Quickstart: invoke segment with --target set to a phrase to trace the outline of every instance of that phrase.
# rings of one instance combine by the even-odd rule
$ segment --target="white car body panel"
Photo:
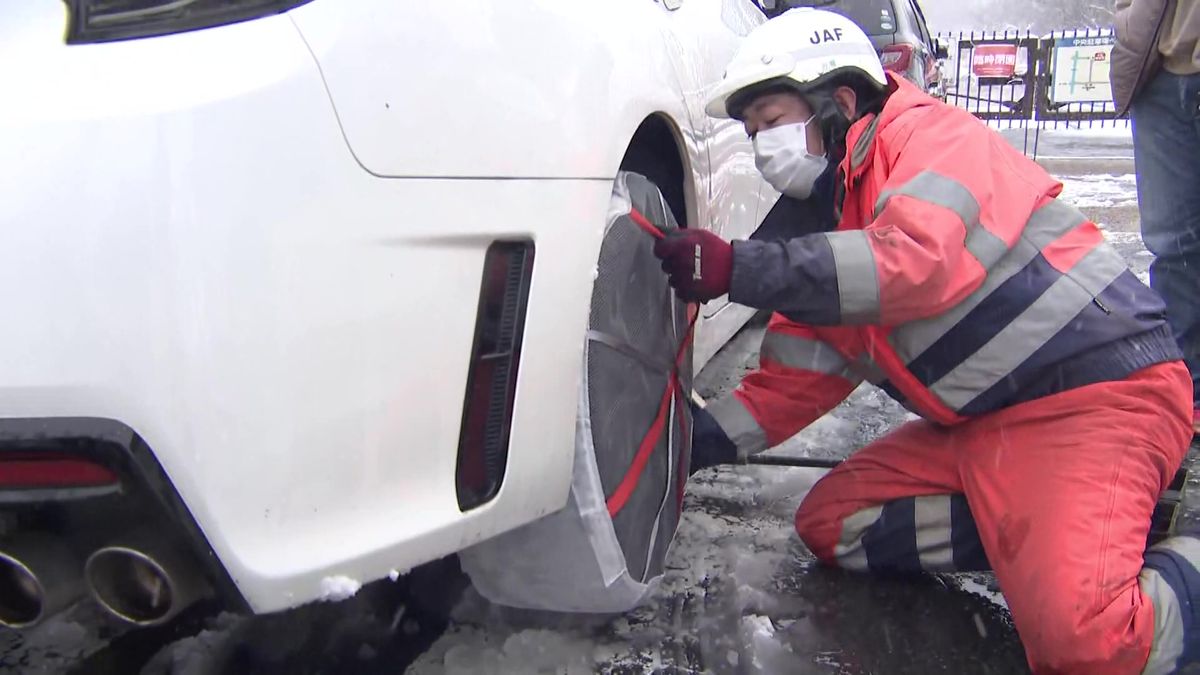
[[[8,3],[0,30],[0,146],[0,278],[7,326],[0,334],[0,418],[97,417],[121,421],[144,438],[252,609],[269,612],[319,598],[322,578],[338,574],[366,581],[440,557],[562,507],[570,479],[576,396],[592,279],[613,178],[631,134],[648,114],[665,114],[677,125],[685,148],[693,222],[743,237],[765,213],[746,138],[704,121],[698,92],[720,58],[680,73],[706,41],[680,39],[674,54],[662,32],[698,32],[725,0],[683,0],[679,18],[696,9],[695,23],[671,29],[672,13],[651,0],[592,3],[550,2],[457,3],[318,0],[287,14],[183,34],[98,45],[63,45],[64,3]],[[500,493],[483,507],[462,514],[455,499],[456,454],[483,254],[493,238],[518,235],[534,238],[537,248],[506,473]],[[702,364],[749,317],[748,309],[732,306],[700,328],[695,358]]]
[[[753,150],[739,122],[708,118],[704,111],[706,89],[722,72],[742,37],[765,18],[750,0],[685,0],[673,11],[652,0],[612,0],[588,3],[565,3],[560,0],[509,0],[503,3],[475,0],[450,10],[438,3],[359,0],[344,3],[314,2],[290,12],[318,60],[348,143],[364,169],[381,177],[430,176],[487,177],[612,178],[626,147],[605,139],[630,138],[649,110],[668,116],[680,134],[692,179],[690,226],[707,227],[729,239],[748,237],[773,202],[760,206],[759,189],[764,184],[753,163]],[[696,360],[702,366],[754,313],[721,297],[703,306],[704,320],[729,309],[728,313],[697,328]]]
[[[646,115],[648,103],[679,122],[683,106],[662,36],[668,16],[653,0],[616,0],[582,3],[547,0],[470,1],[455,3],[354,0],[342,3],[317,1],[290,12],[317,57],[350,146],[365,169],[379,176],[596,177],[611,179],[625,149],[597,142],[611,132],[630,137]]]

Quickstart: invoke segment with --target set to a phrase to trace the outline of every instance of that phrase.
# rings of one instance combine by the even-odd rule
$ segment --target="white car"
[[[546,589],[535,605],[564,610],[619,609],[636,603],[658,572],[676,522],[663,506],[600,514],[576,509],[592,525],[563,534],[565,506],[610,495],[639,460],[635,441],[649,432],[670,376],[638,362],[646,349],[675,350],[684,340],[686,308],[671,300],[645,234],[630,236],[629,202],[660,224],[711,228],[728,239],[749,236],[778,196],[755,171],[751,146],[737,123],[706,118],[702,99],[746,32],[766,18],[752,0],[424,0],[3,0],[0,27],[0,360],[0,625],[26,627],[90,593],[115,615],[142,625],[166,621],[195,598],[213,593],[233,609],[268,612],[354,592],[358,586],[459,551],[476,584],[499,603],[532,604],[517,587]],[[682,488],[687,456],[686,385],[666,395],[669,409],[648,500],[665,505]],[[703,306],[693,348],[677,370],[682,385],[747,321],[752,311],[720,300]],[[536,567],[579,555],[578,541],[591,541],[601,565],[600,584],[583,596]],[[650,537],[605,548],[626,525]]]

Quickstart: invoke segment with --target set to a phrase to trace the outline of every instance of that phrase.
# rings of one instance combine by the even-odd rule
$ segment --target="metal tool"
[[[745,459],[748,464],[768,466],[779,466],[803,468],[822,468],[831,469],[841,464],[845,460],[814,458],[759,455],[754,455]]]

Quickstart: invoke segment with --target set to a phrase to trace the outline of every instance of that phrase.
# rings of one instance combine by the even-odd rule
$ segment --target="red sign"
[[[1017,46],[1008,44],[993,44],[991,45],[978,45],[973,49],[972,60],[972,72],[978,77],[1010,78],[1014,76],[1017,60]]]

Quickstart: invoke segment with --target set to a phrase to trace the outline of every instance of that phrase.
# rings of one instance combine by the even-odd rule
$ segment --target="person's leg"
[[[1179,76],[1164,72],[1155,78],[1134,104],[1131,111],[1142,239],[1155,258],[1151,265],[1150,284],[1165,300],[1169,322],[1192,375],[1194,395],[1200,391],[1200,322],[1200,97],[1200,76]]]
[[[1123,381],[1098,384],[1013,407],[967,424],[960,465],[963,488],[976,518],[978,530],[1034,672],[1091,675],[1170,672],[1183,649],[1183,641],[1200,632],[1200,620],[1191,628],[1192,601],[1200,613],[1199,541],[1177,538],[1166,540],[1162,553],[1145,553],[1152,510],[1182,461],[1191,438],[1191,380],[1182,364],[1177,362],[1148,368]]]
[[[801,504],[796,516],[796,528],[803,542],[822,562],[853,571],[898,573],[969,571],[988,568],[970,510],[962,493],[957,470],[957,443],[954,432],[919,420],[906,425],[861,450],[817,482]]]

